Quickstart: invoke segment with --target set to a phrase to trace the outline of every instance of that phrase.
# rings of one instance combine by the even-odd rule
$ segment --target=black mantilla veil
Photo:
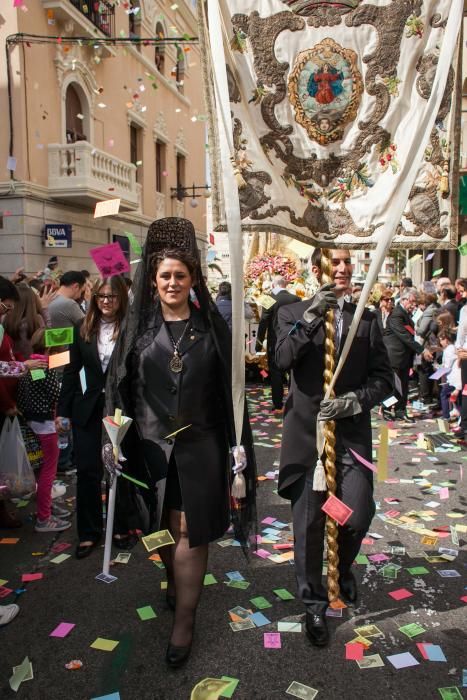
[[[156,255],[164,250],[184,250],[197,260],[196,283],[193,288],[201,312],[207,321],[219,358],[222,375],[222,391],[227,414],[228,439],[231,447],[236,444],[231,389],[231,336],[227,326],[210,295],[202,273],[194,226],[189,220],[175,217],[155,220],[150,226],[139,264],[132,285],[133,299],[115,347],[108,373],[106,388],[106,415],[113,415],[116,408],[122,409],[123,414],[131,416],[131,392],[130,359],[138,338],[161,325],[162,315],[154,285],[154,260]],[[256,480],[256,466],[251,429],[245,404],[241,444],[246,448],[247,466],[244,473],[246,484],[246,498],[239,501],[231,498],[231,515],[235,538],[240,541],[245,551],[249,544],[256,548],[256,509],[255,502]],[[142,488],[137,496],[145,500],[150,512],[155,512],[156,505],[150,501],[152,495]],[[149,514],[148,521],[149,530],[153,518]],[[147,481],[151,482],[150,474],[147,472]],[[229,469],[230,484],[233,477]],[[123,446],[125,452],[125,440]]]

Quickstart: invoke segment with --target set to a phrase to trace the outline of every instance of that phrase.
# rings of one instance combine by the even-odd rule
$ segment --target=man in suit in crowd
[[[368,460],[372,459],[371,409],[392,393],[391,370],[376,318],[372,312],[365,310],[348,356],[335,386],[336,398],[323,400],[323,374],[325,359],[325,315],[330,308],[335,310],[335,330],[336,361],[343,346],[355,312],[355,305],[344,301],[344,296],[351,283],[352,268],[349,250],[333,250],[332,255],[332,275],[334,284],[322,287],[312,298],[279,310],[276,361],[281,370],[291,370],[291,387],[285,408],[278,493],[291,501],[295,542],[295,568],[299,595],[306,607],[306,632],[312,644],[323,647],[329,640],[325,614],[328,603],[327,591],[322,583],[322,575],[325,523],[326,516],[322,508],[327,496],[326,492],[313,490],[313,479],[318,457],[316,441],[316,420],[336,420],[336,496],[354,511],[344,526],[338,526],[339,564],[341,598],[350,605],[357,601],[357,587],[351,568],[374,514],[372,472],[352,456],[351,449]],[[311,270],[321,279],[321,251],[314,250]]]
[[[451,285],[446,285],[441,288],[439,295],[439,302],[441,306],[441,311],[446,311],[450,312],[453,318],[454,324],[458,324],[460,306],[458,301],[456,301],[456,293],[455,288]]]
[[[406,288],[401,296],[400,301],[389,318],[384,336],[384,342],[388,353],[391,366],[400,383],[396,388],[399,399],[395,407],[395,414],[396,420],[402,420],[413,424],[414,419],[408,416],[406,410],[408,398],[409,382],[409,374],[415,355],[422,353],[425,360],[429,361],[434,359],[428,350],[424,350],[422,345],[415,340],[415,331],[412,316],[418,302],[417,290],[413,288]]]
[[[272,402],[275,410],[282,410],[284,389],[285,373],[277,367],[275,360],[276,332],[277,319],[278,311],[282,306],[292,304],[300,301],[299,297],[287,291],[286,287],[287,283],[284,277],[280,276],[276,276],[273,280],[273,288],[270,296],[274,299],[274,304],[268,309],[263,310],[258,328],[256,344],[256,351],[259,352],[263,349],[263,341],[267,334],[267,350],[269,374],[271,384]]]

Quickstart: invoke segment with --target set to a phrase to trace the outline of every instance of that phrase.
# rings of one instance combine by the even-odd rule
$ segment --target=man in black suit
[[[375,315],[368,310],[364,312],[349,354],[335,386],[336,399],[323,400],[324,343],[325,339],[324,318],[330,308],[335,309],[335,340],[337,357],[342,348],[355,312],[355,305],[345,302],[344,296],[351,283],[352,268],[349,250],[334,250],[332,254],[332,274],[335,285],[325,285],[311,299],[280,309],[278,316],[278,339],[276,349],[276,362],[282,370],[291,370],[291,387],[285,409],[278,493],[291,501],[295,542],[295,566],[299,595],[306,607],[306,632],[313,645],[324,646],[329,640],[325,614],[328,603],[327,592],[322,583],[325,515],[321,508],[326,499],[326,492],[313,490],[313,479],[317,461],[316,428],[317,418],[336,421],[336,495],[353,510],[349,520],[339,529],[338,542],[341,597],[350,605],[357,600],[357,590],[351,567],[374,514],[372,472],[353,457],[350,448],[368,460],[372,460],[372,440],[370,410],[392,392],[391,371]],[[311,270],[320,278],[320,250],[314,250]]]
[[[272,402],[275,410],[282,410],[284,389],[285,373],[277,367],[275,360],[276,332],[278,310],[283,306],[295,303],[300,301],[299,297],[288,292],[286,288],[287,283],[284,277],[280,276],[276,276],[273,280],[273,289],[270,296],[274,299],[274,304],[269,308],[263,310],[258,329],[256,344],[256,351],[259,352],[263,349],[263,341],[267,334],[267,350],[269,374],[271,384]]]
[[[415,355],[422,353],[425,360],[433,360],[431,353],[427,350],[423,351],[423,346],[415,340],[415,333],[412,315],[418,303],[417,291],[413,288],[407,288],[403,292],[397,305],[389,318],[383,338],[388,353],[391,366],[395,374],[399,378],[400,386],[395,387],[399,399],[395,407],[395,416],[397,420],[413,423],[414,419],[408,416],[406,412],[409,384],[409,375]]]

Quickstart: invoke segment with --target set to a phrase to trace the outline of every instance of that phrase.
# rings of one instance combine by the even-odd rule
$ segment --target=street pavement
[[[246,559],[239,547],[229,545],[229,535],[211,545],[207,579],[197,617],[193,650],[187,665],[179,670],[167,670],[164,660],[173,615],[165,605],[164,571],[139,542],[131,550],[130,562],[111,567],[118,579],[109,585],[94,579],[101,572],[103,548],[81,562],[74,559],[75,528],[58,535],[33,533],[34,501],[18,509],[25,522],[21,530],[0,531],[0,593],[13,589],[0,603],[18,602],[22,611],[10,625],[0,628],[0,697],[33,700],[89,700],[103,696],[113,700],[188,700],[194,686],[205,677],[234,679],[223,696],[241,700],[301,697],[322,700],[358,700],[365,698],[425,700],[467,698],[466,574],[467,506],[463,475],[467,450],[431,452],[421,446],[420,434],[440,432],[436,419],[422,419],[414,425],[390,424],[388,479],[375,485],[376,514],[355,566],[360,593],[358,607],[330,610],[331,644],[325,649],[312,648],[303,631],[303,607],[295,596],[294,566],[287,549],[273,545],[291,543],[290,505],[276,494],[282,417],[271,412],[269,389],[250,385],[248,392],[260,479],[258,485],[259,552]],[[13,670],[27,656],[32,664],[33,678],[22,683],[16,694],[8,685]],[[229,612],[237,606],[255,613],[253,627],[233,632]],[[62,621],[75,625],[64,638],[49,636]],[[118,642],[111,651],[91,647],[97,638]],[[381,422],[374,411],[374,447],[377,452]],[[73,477],[69,477],[65,503],[73,507]],[[156,615],[143,620],[136,610],[150,605]],[[22,584],[23,574],[43,574],[41,578]],[[82,662],[82,667],[71,671],[64,666],[74,659]],[[363,656],[363,660],[346,659],[346,655]],[[10,544],[3,538],[19,538]]]

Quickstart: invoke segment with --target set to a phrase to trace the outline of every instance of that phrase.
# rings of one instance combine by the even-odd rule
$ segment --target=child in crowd
[[[43,461],[37,480],[37,518],[35,528],[36,532],[55,532],[62,531],[70,527],[71,523],[63,518],[70,516],[70,512],[52,503],[52,485],[56,475],[59,453],[58,441],[55,426],[55,419],[56,407],[60,390],[60,386],[56,371],[52,369],[44,369],[45,378],[34,379],[30,372],[19,380],[17,406],[40,441],[43,454]],[[37,329],[33,335],[31,341],[34,354],[31,358],[47,357],[50,349],[45,347],[45,329]],[[53,348],[55,352],[61,348]]]
[[[442,367],[448,371],[440,381],[440,399],[442,411],[442,417],[449,421],[452,404],[451,395],[455,392],[455,398],[457,398],[458,388],[457,390],[458,381],[457,374],[460,374],[457,364],[457,356],[451,333],[447,330],[443,330],[438,333],[438,340],[440,345],[443,350],[442,357]]]

